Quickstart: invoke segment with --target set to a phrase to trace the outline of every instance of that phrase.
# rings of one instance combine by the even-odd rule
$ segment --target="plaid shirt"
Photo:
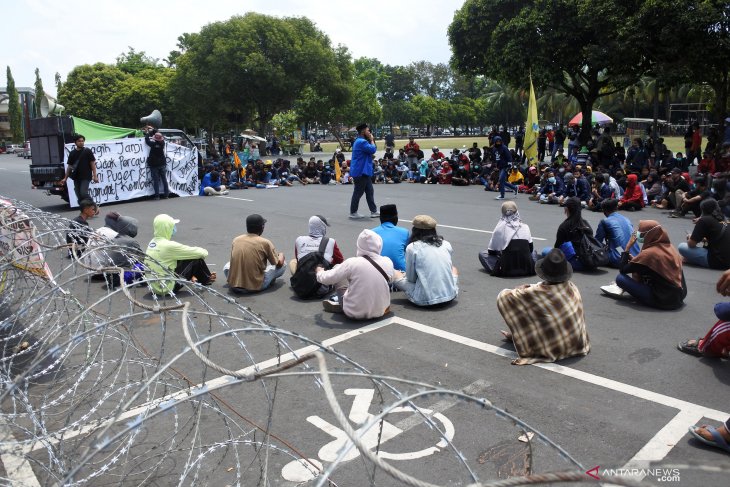
[[[586,330],[582,300],[579,290],[571,281],[549,285],[545,282],[524,285],[514,289],[504,289],[497,297],[498,308],[512,334],[515,347],[520,358],[513,361],[516,366],[541,362],[551,362],[568,357],[587,354],[590,350],[590,345]]]

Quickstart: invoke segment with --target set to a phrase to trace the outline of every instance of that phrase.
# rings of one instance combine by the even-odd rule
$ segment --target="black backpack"
[[[607,248],[600,243],[590,232],[586,230],[583,233],[578,242],[577,248],[575,250],[578,258],[585,268],[589,270],[595,269],[598,267],[607,266],[609,262],[609,254]]]
[[[315,271],[317,267],[322,267],[326,270],[330,268],[330,264],[324,257],[329,238],[323,237],[321,241],[317,252],[312,252],[299,259],[297,265],[297,269],[290,279],[290,284],[295,293],[299,298],[308,299],[321,297],[329,292],[329,288],[321,284],[317,281]]]

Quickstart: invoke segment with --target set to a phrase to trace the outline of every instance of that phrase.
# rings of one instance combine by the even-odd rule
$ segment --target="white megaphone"
[[[47,117],[53,115],[60,115],[65,108],[63,105],[57,103],[56,99],[46,94],[44,94],[40,101],[40,107],[41,117]]]

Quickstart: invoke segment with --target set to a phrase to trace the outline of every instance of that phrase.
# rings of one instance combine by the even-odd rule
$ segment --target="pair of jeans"
[[[77,203],[85,199],[91,199],[88,191],[91,180],[79,180],[74,182],[74,191],[77,198]]]
[[[163,194],[166,198],[169,194],[169,188],[167,180],[166,166],[150,166],[149,168],[152,179],[152,183],[155,197],[160,195],[160,184],[162,181],[163,187]]]
[[[274,281],[285,273],[286,269],[285,265],[277,268],[275,265],[268,263],[264,273],[264,277],[261,288],[257,290],[253,290],[237,287],[231,287],[232,290],[237,293],[247,293],[261,291],[269,288]],[[228,278],[230,261],[224,268],[224,274],[226,278]]]
[[[695,246],[697,247],[690,248],[686,242],[682,242],[677,247],[678,251],[682,257],[686,260],[688,264],[706,268],[709,268],[708,251],[706,248]]]
[[[512,191],[516,191],[517,187],[511,183],[507,182],[507,169],[500,169],[499,182],[499,191],[501,196],[504,197],[505,195],[505,186],[509,188]]]
[[[568,261],[574,271],[579,272],[584,271],[585,267],[576,254],[571,256]],[[541,258],[546,257],[549,252],[554,248],[552,247],[546,247],[542,249],[540,254]],[[561,251],[563,247],[565,247],[561,246]]]
[[[351,201],[350,210],[351,215],[358,212],[359,202],[364,192],[367,203],[371,213],[377,212],[377,207],[374,198],[374,190],[371,177],[364,174],[353,178],[354,185],[354,189]]]
[[[652,307],[656,307],[656,303],[651,289],[648,285],[633,279],[630,275],[623,274],[619,274],[616,278],[616,284],[622,289],[627,292],[643,304]]]

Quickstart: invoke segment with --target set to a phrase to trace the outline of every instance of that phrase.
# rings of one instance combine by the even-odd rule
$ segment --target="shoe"
[[[503,200],[506,198],[503,196],[498,196],[493,199],[497,200]]]
[[[678,349],[683,352],[694,356],[701,357],[703,356],[703,352],[699,351],[698,345],[701,338],[694,340],[687,340],[678,344]],[[690,344],[691,341],[694,341],[694,343]]]
[[[514,193],[515,198],[517,196],[519,192],[518,188],[515,188]]]
[[[229,193],[229,191],[227,190],[223,191],[220,193],[223,195],[228,195]]]
[[[359,219],[363,219],[366,217],[358,213],[351,213],[349,216],[350,219],[358,220]]]
[[[380,217],[380,213],[377,211],[373,212],[371,212],[370,217],[371,218],[376,218]]]
[[[329,300],[324,300],[322,301],[323,307],[324,310],[331,313],[341,313],[343,312],[342,305],[338,302],[334,301],[327,299]]]
[[[156,200],[160,200],[160,196],[159,195],[155,195],[153,199]]]
[[[629,296],[624,290],[614,283],[604,286],[600,287],[601,291],[605,294],[615,298],[621,298]]]
[[[484,191],[489,191],[489,188],[486,186],[484,186]]]
[[[684,216],[680,213],[679,213],[672,211],[674,212],[669,213],[668,216],[670,218],[681,218]]]

